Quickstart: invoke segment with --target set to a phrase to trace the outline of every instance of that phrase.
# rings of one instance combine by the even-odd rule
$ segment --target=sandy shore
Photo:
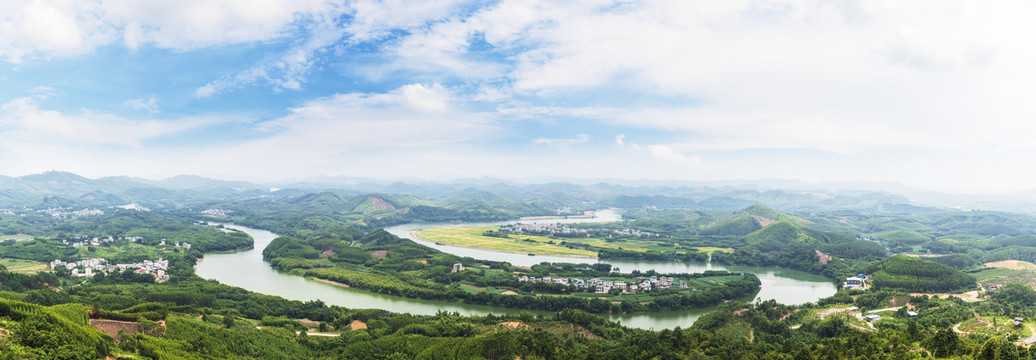
[[[346,284],[333,281],[329,280],[312,277],[308,277],[307,279],[327,284],[341,287],[350,288],[350,286]]]

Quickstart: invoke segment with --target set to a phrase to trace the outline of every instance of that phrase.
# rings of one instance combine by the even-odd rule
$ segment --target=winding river
[[[405,298],[378,294],[328,284],[276,271],[263,261],[261,252],[277,235],[266,231],[226,223],[226,227],[242,231],[253,237],[255,244],[252,250],[219,254],[209,254],[196,265],[196,272],[199,276],[253,291],[301,301],[320,300],[325,303],[351,308],[377,308],[401,313],[405,312],[430,315],[442,310],[468,315],[493,313],[497,314],[516,313],[521,310],[507,308]],[[774,268],[723,266],[699,263],[655,262],[634,262],[609,260],[608,263],[624,272],[653,269],[660,272],[683,273],[699,272],[711,269],[754,273],[762,280],[761,291],[748,301],[773,299],[786,304],[799,304],[812,301],[835,294],[835,285],[826,278],[798,271]],[[611,320],[618,321],[627,326],[649,329],[687,327],[712,308],[691,310],[606,316]],[[528,266],[545,261],[586,263],[599,261],[594,258],[579,258],[548,256],[532,256],[434,244],[420,239],[413,240],[448,253],[482,259],[510,262],[515,265]],[[405,224],[385,229],[394,235],[413,239],[410,233],[422,228],[458,225],[450,224]],[[600,211],[596,219],[569,219],[564,222],[594,222],[619,220],[619,215],[613,211]],[[555,219],[538,221],[560,222]],[[462,224],[466,226],[483,224]]]

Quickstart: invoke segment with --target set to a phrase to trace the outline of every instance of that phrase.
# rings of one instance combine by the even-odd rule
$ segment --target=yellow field
[[[729,248],[707,247],[695,247],[696,250],[700,252],[706,253],[719,252],[729,253],[733,253],[733,249]]]
[[[567,243],[586,245],[601,248],[619,249],[644,252],[648,250],[673,251],[673,247],[663,248],[657,246],[658,242],[650,240],[625,240],[610,242],[600,238],[552,238],[545,236],[521,235],[512,235],[508,238],[481,236],[488,230],[497,230],[499,226],[469,226],[465,227],[448,227],[424,229],[416,232],[416,236],[426,240],[449,245],[479,248],[491,250],[534,254],[539,255],[596,256],[596,252],[579,249],[570,249],[563,245],[556,244],[563,241]],[[704,247],[699,251],[732,251],[731,249]]]
[[[1028,262],[1016,260],[1006,260],[1004,261],[992,262],[983,264],[987,267],[1000,268],[1005,268],[1015,270],[1036,270],[1036,264]]]
[[[414,232],[416,236],[425,240],[449,245],[469,247],[491,250],[524,253],[530,253],[540,255],[557,255],[594,257],[597,253],[580,249],[570,249],[564,246],[546,243],[551,240],[545,237],[523,236],[519,239],[510,239],[482,236],[481,234],[488,230],[497,230],[499,226],[471,226],[469,227],[448,227],[424,229]],[[530,242],[522,241],[522,239],[530,239],[536,242]]]
[[[43,271],[50,271],[48,265],[43,263],[34,261],[17,259],[0,259],[0,265],[6,266],[9,271],[22,273],[33,274]]]

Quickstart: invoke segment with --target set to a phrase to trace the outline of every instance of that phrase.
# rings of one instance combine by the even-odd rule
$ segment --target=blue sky
[[[0,5],[0,175],[22,175],[51,170],[70,171],[92,177],[122,175],[161,178],[182,174],[261,181],[332,175],[390,178],[553,177],[700,180],[791,178],[812,181],[894,181],[921,188],[971,192],[1008,192],[1034,187],[1036,177],[1033,150],[1036,47],[1031,46],[1033,4],[1021,1],[683,1],[578,0],[574,1],[173,0],[25,0]]]

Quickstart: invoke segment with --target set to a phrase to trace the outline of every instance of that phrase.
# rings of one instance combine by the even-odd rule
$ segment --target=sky
[[[184,174],[235,180],[267,181],[315,176],[446,179],[478,177],[522,178],[541,177],[697,180],[781,178],[809,181],[890,181],[924,189],[978,193],[1006,193],[1036,187],[1036,43],[1036,3],[1027,1],[887,0],[562,1],[360,0],[0,0],[0,174],[18,176],[59,169],[90,177],[124,175],[158,179]]]

